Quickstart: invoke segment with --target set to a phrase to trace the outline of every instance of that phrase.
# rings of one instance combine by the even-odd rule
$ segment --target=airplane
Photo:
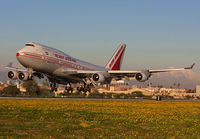
[[[26,43],[24,47],[16,53],[16,57],[20,64],[23,65],[26,69],[17,68],[12,66],[10,63],[6,68],[11,69],[8,73],[8,78],[15,80],[18,79],[24,81],[32,80],[35,75],[39,78],[44,78],[45,75],[50,82],[50,86],[53,92],[57,90],[57,85],[62,84],[66,85],[69,84],[71,89],[71,84],[83,83],[83,91],[90,91],[90,86],[92,85],[96,87],[101,84],[110,84],[112,79],[118,80],[125,79],[135,78],[137,81],[142,82],[146,81],[155,73],[165,72],[178,71],[192,69],[195,64],[193,64],[189,67],[183,68],[165,69],[155,70],[120,70],[124,54],[126,48],[126,44],[120,44],[118,48],[113,55],[105,67],[95,65],[73,57],[59,50],[34,42]]]

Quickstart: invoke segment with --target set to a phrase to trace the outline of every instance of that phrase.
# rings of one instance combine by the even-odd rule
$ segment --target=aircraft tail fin
[[[120,44],[120,45],[117,50],[116,50],[114,54],[111,58],[110,60],[105,67],[106,69],[115,70],[120,70],[121,65],[123,58],[126,47],[126,44]]]

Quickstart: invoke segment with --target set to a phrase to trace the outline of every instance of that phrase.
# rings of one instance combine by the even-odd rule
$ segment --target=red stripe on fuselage
[[[30,58],[37,59],[43,61],[49,62],[63,66],[70,68],[76,69],[79,70],[93,70],[88,68],[87,67],[76,64],[70,62],[65,60],[66,61],[58,59],[51,57],[39,54],[32,53],[28,52],[23,52],[23,54],[18,54],[18,56],[22,56]]]

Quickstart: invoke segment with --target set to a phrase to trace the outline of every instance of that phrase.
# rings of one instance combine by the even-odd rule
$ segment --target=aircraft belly
[[[77,77],[72,75],[71,73],[66,73],[68,74],[60,72],[59,73],[56,69],[54,73],[53,71],[53,75],[58,76],[56,77],[62,78],[68,80],[79,81],[83,81],[82,78]]]

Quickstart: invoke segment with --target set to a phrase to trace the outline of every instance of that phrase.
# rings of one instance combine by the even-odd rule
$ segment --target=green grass
[[[25,138],[78,138],[82,137],[89,138],[162,138],[200,138],[200,102],[166,102],[144,101],[110,101],[76,100],[0,100],[0,137]]]

